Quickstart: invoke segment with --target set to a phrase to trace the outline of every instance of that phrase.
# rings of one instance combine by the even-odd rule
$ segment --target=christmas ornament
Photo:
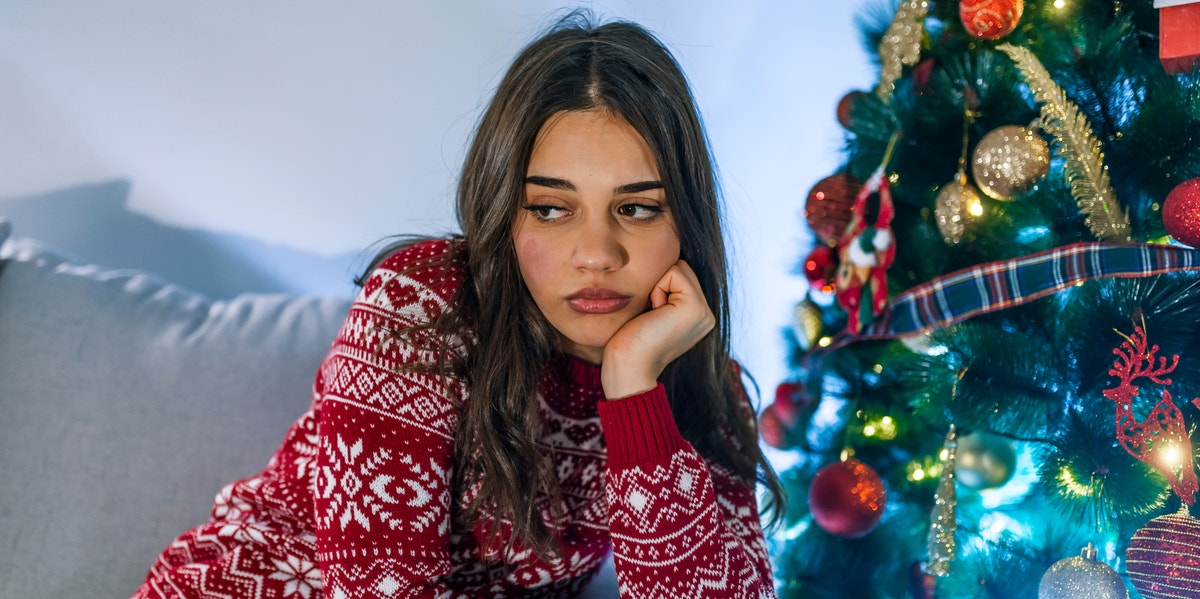
[[[1199,486],[1193,463],[1192,450],[1186,425],[1168,390],[1162,390],[1162,398],[1150,411],[1145,420],[1138,422],[1132,405],[1138,396],[1139,387],[1133,384],[1136,379],[1145,379],[1162,387],[1171,386],[1171,379],[1165,376],[1176,370],[1179,360],[1179,355],[1173,355],[1168,366],[1168,359],[1157,355],[1159,345],[1148,346],[1144,323],[1136,326],[1132,335],[1127,337],[1113,352],[1118,358],[1107,373],[1119,380],[1117,388],[1104,390],[1103,395],[1115,403],[1115,426],[1117,440],[1129,454],[1156,469],[1166,477],[1176,495],[1187,505],[1193,504]],[[1200,399],[1194,399],[1193,404],[1200,408]]]
[[[878,49],[881,65],[880,80],[875,90],[876,95],[882,99],[885,104],[889,102],[895,88],[895,81],[899,79],[905,66],[914,66],[920,58],[921,39],[924,34],[924,22],[929,6],[929,0],[903,0],[898,7],[893,20],[881,39]]]
[[[837,240],[843,233],[851,218],[851,213],[854,202],[862,187],[862,183],[845,173],[837,173],[821,180],[810,190],[806,202],[804,214],[813,232],[821,243],[826,244]]]
[[[783,382],[776,389],[774,402],[771,406],[786,427],[790,428],[795,425],[802,413],[814,405],[814,398],[806,390],[803,384],[794,382]]]
[[[882,517],[886,501],[886,492],[882,481],[876,472],[864,463],[853,458],[828,465],[820,470],[813,479],[808,495],[809,508],[817,524],[828,533],[840,537],[850,539],[862,537],[874,529]]]
[[[833,248],[825,245],[818,245],[805,260],[803,267],[804,273],[812,288],[827,293],[834,293],[834,280],[837,268],[837,256]]]
[[[1170,192],[1164,201],[1162,209],[1162,220],[1167,231],[1176,241],[1192,247],[1200,247],[1200,178],[1193,178],[1178,185]]]
[[[1038,599],[1127,599],[1128,595],[1124,581],[1118,573],[1107,565],[1096,560],[1096,551],[1090,542],[1078,556],[1063,559],[1052,565],[1043,576],[1038,588]]]
[[[962,0],[959,5],[960,18],[967,31],[975,37],[986,40],[997,40],[1011,33],[1019,23],[1024,9],[1024,0]]]
[[[987,134],[977,144],[972,165],[973,177],[980,190],[990,197],[1004,201],[1009,201],[1033,188],[1049,171],[1049,146],[1034,130],[1016,125],[1009,125],[995,129]]]
[[[957,444],[955,426],[951,424],[945,440],[941,456],[943,465],[935,498],[935,504],[930,516],[930,528],[927,539],[929,551],[929,559],[925,571],[934,576],[945,576],[949,574],[951,564],[955,556],[955,532],[957,528],[955,476]]]
[[[935,594],[936,578],[925,572],[922,568],[920,563],[915,562],[910,566],[909,573],[909,596],[915,599],[936,599]]]
[[[1159,51],[1160,61],[1167,73],[1174,74],[1187,73],[1200,66],[1200,36],[1195,35],[1200,29],[1200,0],[1155,0],[1154,6],[1159,9]]]
[[[1017,458],[1015,449],[1009,440],[1000,436],[984,432],[974,432],[958,439],[957,474],[959,482],[969,488],[976,490],[996,488],[1002,486],[1012,478],[1015,472]]]
[[[855,200],[850,222],[838,243],[839,261],[835,282],[837,303],[848,313],[847,329],[853,333],[859,332],[883,311],[887,301],[886,269],[893,263],[895,252],[894,239],[890,226],[894,213],[889,187],[882,166],[861,190]],[[864,219],[867,197],[878,190],[879,205],[875,223],[869,227]]]
[[[795,305],[792,327],[801,351],[807,351],[816,345],[822,334],[823,324],[820,307],[810,298],[806,297]]]
[[[1126,570],[1133,585],[1145,599],[1162,599],[1188,597],[1200,597],[1200,521],[1190,516],[1185,506],[1178,513],[1156,517],[1135,533],[1126,552]]]
[[[935,220],[939,231],[948,245],[956,245],[961,242],[969,226],[982,211],[982,201],[974,186],[969,183],[964,172],[960,171],[956,179],[944,185],[938,193],[934,212]]]
[[[839,123],[844,128],[851,129],[854,123],[852,117],[853,109],[854,105],[858,100],[867,95],[866,92],[856,90],[848,93],[839,100],[836,110],[836,116]]]
[[[1007,54],[1016,64],[1041,107],[1041,125],[1044,131],[1053,136],[1065,161],[1064,170],[1077,204],[1084,215],[1087,226],[1098,239],[1109,241],[1131,241],[1130,225],[1127,211],[1122,211],[1110,184],[1101,146],[1091,129],[1087,120],[1075,104],[1068,100],[1063,90],[1052,79],[1042,64],[1028,49],[1008,44],[1001,44],[997,48]]]
[[[911,71],[911,78],[914,91],[920,96],[925,96],[932,95],[934,92],[930,84],[930,80],[935,63],[934,58],[927,58],[920,61]]]
[[[766,444],[777,449],[786,449],[790,448],[787,438],[787,428],[782,418],[774,408],[774,403],[763,409],[758,418],[758,428],[761,437]]]

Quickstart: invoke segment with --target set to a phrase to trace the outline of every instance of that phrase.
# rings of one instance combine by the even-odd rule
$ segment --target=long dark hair
[[[643,137],[653,153],[680,238],[682,256],[694,270],[718,325],[709,335],[666,368],[661,377],[682,436],[704,457],[732,471],[750,484],[766,484],[773,521],[779,518],[783,500],[782,486],[759,448],[753,413],[741,408],[743,387],[729,360],[729,304],[726,260],[721,228],[719,191],[705,133],[686,80],[677,62],[655,36],[636,24],[619,21],[596,26],[585,13],[574,12],[525,48],[509,68],[481,119],[464,164],[458,188],[457,214],[463,233],[457,259],[465,259],[464,282],[453,307],[434,327],[461,333],[470,343],[459,364],[442,364],[443,371],[465,374],[467,390],[456,438],[456,489],[477,488],[478,492],[456,516],[466,526],[490,517],[493,542],[501,521],[511,523],[511,543],[516,541],[544,556],[556,554],[557,542],[531,497],[534,491],[558,498],[558,484],[551,460],[539,449],[540,413],[536,399],[541,372],[558,351],[557,335],[533,301],[520,275],[512,231],[523,192],[527,167],[537,133],[550,117],[564,111],[606,110],[624,119]]]

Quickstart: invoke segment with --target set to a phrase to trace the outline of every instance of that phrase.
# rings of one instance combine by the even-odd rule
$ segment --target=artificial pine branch
[[[1098,239],[1110,241],[1129,241],[1132,237],[1128,214],[1121,209],[1110,183],[1100,142],[1093,133],[1086,117],[1066,96],[1065,92],[1055,83],[1046,69],[1028,49],[1008,44],[1002,44],[996,48],[1006,53],[1017,65],[1041,107],[1042,127],[1054,137],[1063,150],[1066,173],[1072,192],[1089,228]]]

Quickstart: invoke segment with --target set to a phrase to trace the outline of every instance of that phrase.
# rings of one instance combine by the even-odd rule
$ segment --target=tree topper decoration
[[[1129,454],[1156,469],[1166,477],[1174,491],[1185,504],[1192,505],[1198,486],[1190,441],[1180,409],[1173,402],[1169,391],[1163,390],[1162,397],[1143,422],[1138,422],[1133,412],[1133,401],[1137,398],[1140,388],[1132,383],[1140,377],[1160,385],[1169,386],[1172,381],[1165,376],[1176,370],[1180,355],[1173,355],[1170,360],[1157,354],[1160,349],[1158,345],[1148,346],[1144,322],[1140,325],[1136,325],[1132,335],[1127,336],[1117,331],[1125,340],[1112,352],[1118,357],[1108,372],[1121,382],[1116,388],[1103,391],[1104,396],[1115,402],[1115,426],[1117,439]],[[1200,408],[1200,398],[1191,400],[1193,404]]]

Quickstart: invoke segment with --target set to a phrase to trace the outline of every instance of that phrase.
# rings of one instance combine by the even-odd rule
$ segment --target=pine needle
[[[1047,70],[1028,49],[1008,44],[1000,44],[997,49],[1006,53],[1017,65],[1041,107],[1042,127],[1057,140],[1065,159],[1065,171],[1072,192],[1089,228],[1098,239],[1109,241],[1131,241],[1131,229],[1127,211],[1122,211],[1110,183],[1101,144],[1094,134],[1086,117],[1053,80]]]

